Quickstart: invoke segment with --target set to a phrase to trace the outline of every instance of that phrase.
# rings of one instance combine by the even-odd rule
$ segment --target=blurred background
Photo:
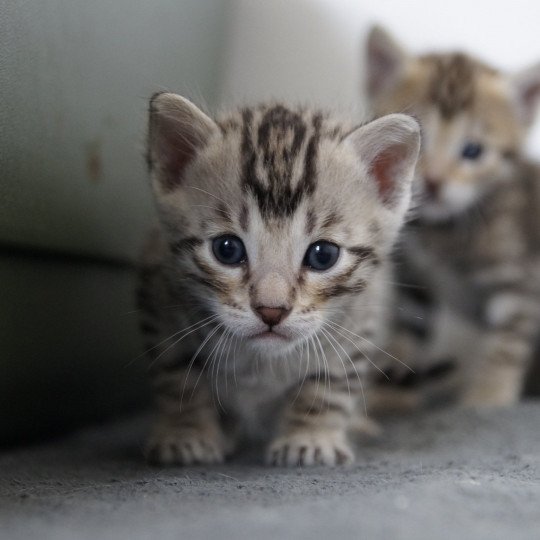
[[[358,117],[363,116],[363,40],[371,23],[380,23],[412,51],[465,49],[506,70],[517,70],[539,60],[538,25],[540,3],[532,1],[455,1],[275,0],[156,0],[150,1],[0,0],[0,444],[23,443],[148,404],[144,361],[136,358],[140,351],[133,295],[138,249],[153,215],[143,156],[147,100],[157,90],[174,90],[213,110],[227,104],[269,98],[282,98],[353,110]],[[529,153],[540,157],[540,129],[533,131]]]

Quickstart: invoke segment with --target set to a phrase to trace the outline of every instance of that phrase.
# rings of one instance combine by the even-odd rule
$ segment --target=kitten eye
[[[341,249],[337,245],[327,241],[319,241],[310,245],[307,250],[303,262],[304,266],[314,270],[321,271],[329,269],[336,263]]]
[[[462,150],[461,154],[462,158],[470,160],[474,160],[478,159],[481,155],[483,151],[483,146],[478,143],[468,142],[470,143],[465,144]]]
[[[246,250],[242,241],[238,237],[231,235],[224,235],[214,239],[212,243],[212,250],[214,255],[218,261],[225,265],[236,265],[245,262],[247,258]]]

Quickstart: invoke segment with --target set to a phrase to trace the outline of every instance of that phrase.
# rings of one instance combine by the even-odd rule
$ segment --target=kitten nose
[[[425,185],[427,194],[430,199],[434,199],[438,198],[440,192],[441,184],[440,180],[436,179],[432,177],[425,177]]]
[[[278,308],[261,306],[254,309],[263,322],[271,327],[276,325],[280,323],[290,313],[290,309],[283,307],[276,307]]]

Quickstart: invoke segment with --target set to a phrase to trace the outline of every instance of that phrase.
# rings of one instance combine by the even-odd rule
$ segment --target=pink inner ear
[[[377,181],[378,191],[384,204],[390,203],[396,190],[396,177],[401,161],[405,156],[402,148],[396,145],[387,148],[376,156],[372,162],[371,171]]]
[[[173,190],[181,184],[183,171],[196,154],[196,141],[188,138],[188,134],[179,132],[177,125],[171,124],[163,118],[159,127],[159,135],[156,139],[155,146],[155,156],[157,164],[161,171],[161,179],[163,187],[167,190]]]
[[[532,84],[526,88],[522,95],[522,99],[526,109],[528,115],[532,115],[537,100],[540,93],[540,83]]]
[[[375,97],[377,93],[385,90],[387,86],[392,85],[396,74],[398,72],[401,60],[398,53],[390,43],[381,43],[379,39],[372,37],[368,42],[368,50],[367,54],[368,68],[368,92],[370,96]]]
[[[372,96],[383,89],[385,80],[388,76],[395,68],[395,63],[391,60],[386,52],[375,46],[370,49],[370,55],[369,59],[370,67],[370,76],[368,82],[368,90],[370,95]]]

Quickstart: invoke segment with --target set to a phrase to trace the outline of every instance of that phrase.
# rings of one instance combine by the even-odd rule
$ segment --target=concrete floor
[[[540,402],[532,402],[501,412],[440,411],[386,423],[386,433],[377,441],[361,444],[356,465],[347,469],[282,470],[265,468],[248,455],[222,467],[161,469],[146,467],[139,454],[147,419],[139,418],[84,431],[63,440],[31,448],[0,453],[0,539],[147,539],[265,539],[276,538],[319,539],[365,538],[396,539],[536,539],[540,539]]]

